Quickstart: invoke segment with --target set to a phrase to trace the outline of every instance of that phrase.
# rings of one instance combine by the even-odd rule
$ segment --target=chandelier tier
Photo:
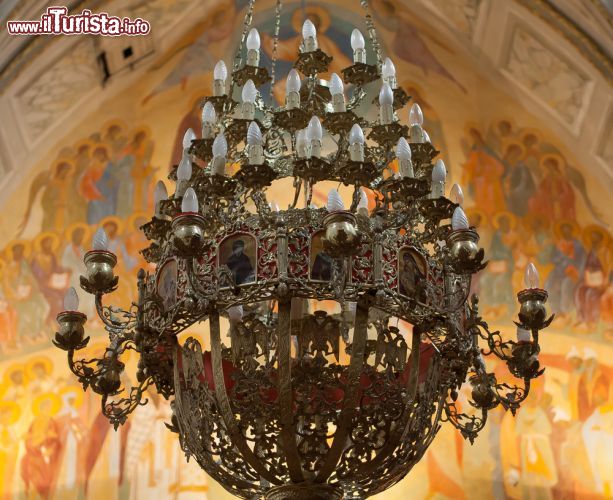
[[[248,7],[240,46],[230,75],[223,61],[214,68],[213,95],[203,102],[201,139],[188,129],[181,163],[169,174],[177,189],[168,197],[163,183],[156,186],[156,215],[142,228],[151,244],[143,253],[156,271],[138,273],[138,300],[128,311],[103,304],[103,297],[117,288],[116,258],[102,229],[95,234],[92,251],[86,253],[82,288],[95,296],[96,309],[111,339],[103,358],[75,361],[75,352],[88,344],[75,290],[68,291],[54,344],[68,353],[69,367],[83,385],[102,396],[102,411],[117,428],[137,406],[146,403],[145,392],[154,389],[170,402],[173,414],[168,428],[178,434],[183,451],[229,491],[242,498],[291,499],[364,498],[387,489],[404,477],[423,455],[444,421],[454,426],[471,442],[486,423],[487,412],[499,405],[514,412],[528,395],[531,379],[540,375],[538,333],[552,321],[546,318],[546,292],[539,288],[535,267],[527,266],[527,288],[519,293],[518,341],[506,340],[479,316],[477,297],[470,297],[471,276],[485,267],[483,250],[463,211],[461,188],[453,186],[450,200],[445,197],[445,167],[424,129],[420,106],[411,105],[408,127],[398,119],[409,97],[397,84],[392,60],[382,61],[374,27],[365,3],[369,45],[357,29],[351,36],[355,64],[324,82],[317,74],[326,72],[332,59],[318,47],[315,25],[306,20],[299,56],[287,79],[285,106],[266,104],[257,88],[274,82],[274,56],[271,74],[260,63],[260,36],[251,26],[253,0]],[[330,190],[326,208],[312,206],[313,185],[330,180],[353,190],[348,209],[337,189]],[[267,187],[286,178],[293,180],[293,202],[282,211],[267,199]],[[122,355],[129,350],[138,352],[137,386],[124,388]],[[497,380],[483,362],[489,354],[505,362],[519,385]],[[206,340],[190,337],[180,345],[178,334],[200,322],[209,322]],[[470,408],[456,404],[464,383],[469,387]],[[273,52],[278,44],[281,4],[277,2]],[[399,320],[409,325],[404,334],[398,327]]]

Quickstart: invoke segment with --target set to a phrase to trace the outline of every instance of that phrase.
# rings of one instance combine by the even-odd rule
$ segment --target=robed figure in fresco
[[[108,147],[101,145],[97,145],[94,150],[92,161],[82,176],[80,184],[80,190],[82,197],[88,202],[87,219],[88,224],[96,224],[105,217],[113,215],[116,213],[118,182],[113,171],[113,165],[109,157]]]
[[[28,498],[35,498],[35,492],[43,499],[49,499],[52,494],[56,483],[62,447],[60,426],[54,416],[58,412],[60,405],[59,396],[49,393],[37,397],[33,404],[34,418],[25,436],[25,453],[21,462],[21,475],[26,487],[26,494]]]
[[[7,264],[4,275],[3,284],[6,297],[10,300],[17,314],[17,342],[33,343],[41,337],[44,320],[48,313],[49,307],[40,293],[36,279],[27,260],[30,250],[29,242],[19,240],[8,246],[7,253],[11,260]]]
[[[463,184],[468,186],[468,191],[475,205],[489,217],[495,213],[505,209],[505,200],[501,180],[505,171],[503,163],[498,159],[494,153],[485,143],[480,132],[474,126],[468,130],[473,145],[467,156],[467,160],[464,165]]]
[[[561,221],[555,227],[555,234],[557,239],[556,246],[551,259],[554,267],[546,279],[544,288],[548,290],[551,311],[559,315],[566,315],[570,313],[574,305],[575,290],[584,262],[584,251],[583,246],[577,237],[579,231],[577,224],[570,221]]]

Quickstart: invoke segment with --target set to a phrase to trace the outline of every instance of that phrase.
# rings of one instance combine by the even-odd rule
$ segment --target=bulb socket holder
[[[530,288],[521,291],[516,295],[520,304],[519,319],[522,325],[531,330],[535,329],[538,330],[545,328],[551,322],[552,318],[546,319],[547,313],[545,305],[549,294],[546,290],[538,288]]]
[[[459,229],[451,231],[447,237],[446,242],[449,249],[449,253],[451,261],[450,263],[454,271],[459,274],[472,274],[486,267],[482,262],[484,255],[484,251],[478,247],[478,243],[480,238],[478,233],[472,228],[466,229]]]
[[[84,261],[86,268],[86,274],[80,278],[82,288],[90,293],[98,294],[99,293],[109,293],[116,289],[118,282],[118,277],[114,275],[114,268],[117,263],[117,256],[108,250],[93,250],[86,253],[84,257]]]
[[[87,320],[87,316],[79,311],[62,311],[57,316],[57,320],[59,327],[52,342],[57,347],[63,350],[68,351],[84,348],[90,338],[85,339],[84,326]]]
[[[198,213],[187,212],[177,215],[172,221],[173,244],[178,253],[184,257],[192,257],[198,255],[202,248],[204,243],[206,222],[204,217]]]
[[[356,215],[351,212],[345,210],[330,213],[324,217],[323,222],[325,233],[323,240],[324,249],[331,255],[338,257],[342,257],[352,255],[359,251],[360,236],[358,231]]]

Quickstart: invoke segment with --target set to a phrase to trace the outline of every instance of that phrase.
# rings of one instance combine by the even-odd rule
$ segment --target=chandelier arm
[[[275,485],[279,485],[280,481],[270,472],[258,458],[251,449],[240,431],[236,423],[233,411],[231,407],[225,384],[222,360],[222,352],[220,334],[219,311],[213,306],[210,310],[209,318],[211,343],[211,355],[212,367],[216,398],[223,421],[235,447],[239,450],[246,463],[250,465],[260,476]]]
[[[291,324],[290,320],[291,306],[291,300],[279,301],[278,314],[278,323],[277,344],[279,375],[278,380],[279,386],[280,424],[281,424],[280,437],[286,460],[290,477],[292,482],[300,482],[304,481],[294,428],[293,413],[293,393],[291,379]]]
[[[381,70],[382,61],[381,58],[381,51],[376,30],[370,11],[368,0],[361,0],[360,3],[365,12],[365,19],[366,25],[368,29],[368,34],[375,52],[377,64],[377,70],[380,74]]]
[[[360,376],[363,372],[365,361],[365,353],[368,325],[368,316],[372,298],[366,296],[362,296],[357,300],[355,325],[353,340],[351,347],[351,359],[347,373],[347,380],[342,408],[337,423],[333,441],[325,460],[316,477],[315,482],[321,483],[326,481],[335,469],[349,439],[350,427],[357,410],[360,392],[359,387]]]
[[[520,387],[516,385],[511,386],[511,385],[504,383],[499,384],[495,383],[493,386],[493,391],[497,400],[501,403],[506,410],[510,410],[514,416],[517,410],[529,394],[531,385],[530,378],[527,377],[523,379],[524,387]],[[503,390],[509,390],[504,396],[499,393]]]
[[[100,368],[101,364],[101,359],[95,358],[88,360],[84,359],[76,360],[74,359],[75,349],[70,349],[67,353],[68,364],[71,371],[78,379],[78,380],[83,386],[84,391],[89,387],[94,385],[95,382],[103,372],[103,368]],[[97,365],[96,369],[89,366],[90,364]]]
[[[235,82],[234,78],[235,74],[240,68],[243,49],[245,45],[248,30],[252,22],[255,0],[249,0],[249,4],[245,16],[243,23],[243,28],[239,44],[235,54],[232,71],[230,77],[230,92],[229,96],[231,100],[234,93],[234,88]]]
[[[95,295],[95,303],[97,315],[106,327],[115,333],[133,327],[136,323],[136,318],[134,313],[130,311],[126,311],[114,306],[104,306],[102,303],[102,298],[103,294],[98,291]],[[114,318],[114,313],[120,312],[126,319],[122,321]],[[132,304],[131,308],[136,305]]]
[[[275,23],[273,35],[273,46],[271,62],[271,76],[269,98],[272,107],[273,101],[273,94],[274,86],[276,82],[276,69],[277,53],[279,38],[280,24],[282,4],[281,0],[277,0],[275,8]]]
[[[101,406],[103,415],[108,418],[113,425],[115,430],[127,420],[128,415],[134,411],[137,407],[147,404],[148,399],[143,399],[144,393],[153,382],[152,377],[147,377],[137,386],[130,387],[129,396],[120,399],[116,401],[107,402],[110,395],[105,393],[102,397]]]

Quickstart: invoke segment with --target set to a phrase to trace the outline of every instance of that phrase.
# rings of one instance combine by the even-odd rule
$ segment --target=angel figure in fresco
[[[609,392],[611,384],[609,374],[599,365],[597,353],[592,349],[587,346],[584,350],[584,355],[583,359],[584,367],[578,385],[578,397],[579,419],[584,422],[589,418],[598,407],[608,402],[609,398]]]
[[[571,184],[566,178],[563,171],[563,166],[566,162],[560,155],[554,154],[548,154],[541,158],[540,166],[543,172],[543,177],[534,195],[529,204],[530,212],[555,219],[561,219],[576,220],[575,203],[575,194]]]
[[[515,138],[516,132],[515,128],[509,119],[501,119],[496,122],[495,125],[490,127],[486,135],[486,142],[490,148],[494,151],[497,157],[501,158],[504,153],[504,146]]]
[[[51,375],[53,370],[53,365],[50,359],[44,356],[40,356],[33,359],[26,364],[26,371],[29,382],[28,387],[28,391],[31,396],[37,396],[42,393],[51,392],[55,389],[57,384],[55,380]]]
[[[148,189],[154,169],[150,165],[151,156],[153,151],[153,142],[148,139],[150,132],[143,127],[133,132],[131,141],[121,152],[121,156],[113,164],[114,174],[119,183],[117,201],[116,214],[120,217],[125,218],[135,210],[146,210]]]
[[[505,199],[502,184],[502,180],[505,170],[504,164],[497,158],[495,154],[485,143],[480,131],[475,127],[469,127],[469,134],[472,145],[467,154],[467,159],[463,167],[463,185],[468,186],[468,191],[476,207],[483,211],[488,217],[505,209]]]
[[[74,161],[65,158],[56,161],[49,170],[43,171],[36,176],[30,186],[26,210],[18,229],[18,236],[23,233],[30,219],[34,206],[40,195],[40,204],[42,211],[42,218],[41,231],[61,231],[66,227],[71,200],[69,196],[71,192],[70,188],[75,169]]]
[[[44,321],[50,308],[39,290],[37,281],[27,260],[30,254],[31,244],[23,240],[18,240],[9,244],[6,251],[8,259],[3,278],[4,294],[14,308],[17,314],[17,342],[33,343],[42,338],[46,337],[42,330]]]
[[[82,197],[88,202],[87,217],[88,224],[96,224],[105,217],[116,214],[118,182],[113,173],[113,165],[110,159],[108,147],[101,145],[97,145],[93,152],[93,157],[91,162],[87,169],[83,174],[80,181],[80,190]]]
[[[100,141],[108,147],[110,161],[115,163],[121,159],[121,153],[128,141],[126,134],[126,124],[119,120],[112,120],[103,127],[103,133]]]
[[[17,314],[11,303],[7,298],[2,286],[0,286],[0,355],[9,350],[16,348],[17,322]],[[7,263],[2,259],[0,259],[0,284],[2,281]]]
[[[500,212],[491,219],[495,230],[490,244],[488,269],[481,279],[481,285],[484,297],[493,305],[502,306],[497,308],[498,316],[514,310],[515,302],[513,294],[512,278],[515,265],[514,253],[520,240],[516,231],[517,220],[511,212]]]
[[[33,274],[37,280],[39,289],[45,298],[49,306],[47,321],[51,324],[55,324],[55,319],[58,313],[63,310],[63,299],[69,284],[71,270],[61,266],[56,255],[60,244],[60,238],[54,233],[46,232],[40,234],[34,241],[33,247],[34,251],[31,264]]]
[[[74,385],[63,388],[60,393],[62,406],[57,416],[57,421],[60,431],[60,437],[63,445],[59,459],[57,488],[56,495],[63,500],[77,500],[80,496],[83,480],[83,468],[85,453],[83,442],[85,437],[86,425],[80,413],[79,409],[83,402],[83,393],[80,387]]]
[[[202,19],[186,33],[156,61],[149,71],[154,72],[165,70],[168,64],[172,64],[173,68],[162,82],[157,85],[150,93],[143,98],[141,104],[145,105],[157,95],[179,85],[182,91],[186,89],[189,79],[212,69],[218,60],[224,58],[229,53],[225,43],[235,31],[235,22],[237,15],[237,10],[234,1],[224,1],[208,8]],[[231,61],[226,59],[226,63],[231,69]]]
[[[302,42],[302,26],[305,19],[311,20],[316,27],[318,46],[327,54],[333,58],[329,68],[329,72],[334,72],[340,75],[342,69],[352,65],[352,52],[348,43],[350,32],[341,31],[332,24],[329,11],[324,6],[308,5],[303,8],[297,6],[292,14],[291,22],[294,33],[286,38],[281,34],[276,54],[278,74],[286,74],[292,66]],[[260,35],[262,40],[262,48],[268,57],[272,59],[274,43],[273,37],[263,30]],[[275,100],[279,103],[283,103],[285,94],[285,78],[278,78],[273,90]]]
[[[535,183],[529,168],[522,160],[524,153],[524,147],[518,142],[513,141],[508,143],[504,147],[504,152],[502,161],[505,166],[505,176],[503,180],[507,208],[518,217],[522,217],[526,215],[528,211],[528,203],[535,191]]]
[[[548,301],[552,312],[564,318],[573,310],[575,291],[580,276],[585,257],[585,253],[582,243],[578,240],[579,227],[575,222],[567,220],[558,222],[553,229],[556,237],[556,245],[551,257],[551,261],[554,266],[547,278],[544,287],[549,293]]]
[[[78,291],[80,287],[80,275],[84,274],[85,270],[85,266],[83,260],[86,250],[87,242],[89,239],[91,231],[89,226],[84,223],[76,223],[67,228],[65,235],[65,239],[67,243],[61,253],[60,264],[64,268],[70,270],[69,286],[75,287]]]
[[[594,331],[600,318],[600,300],[607,287],[606,253],[609,245],[609,234],[599,226],[589,226],[583,230],[583,241],[585,245],[586,255],[582,268],[580,280],[575,292],[575,302],[577,313],[577,322],[576,327],[585,329],[589,331]]]
[[[53,493],[56,484],[58,471],[60,463],[59,459],[62,451],[61,432],[56,416],[61,406],[59,396],[53,393],[46,393],[37,397],[32,404],[34,418],[25,436],[25,453],[21,461],[21,477],[25,484],[27,497],[32,498],[36,492],[42,499],[49,499]]]
[[[392,57],[396,56],[409,63],[421,68],[425,74],[434,73],[453,82],[465,94],[466,89],[446,68],[444,63],[440,62],[428,46],[424,38],[426,38],[445,50],[453,58],[456,54],[450,47],[441,42],[435,34],[427,30],[425,25],[415,26],[415,15],[410,11],[404,3],[399,0],[374,0],[372,4],[372,11],[377,22],[381,24],[385,29],[394,32],[395,36],[391,43]]]
[[[81,179],[90,164],[92,152],[95,144],[92,140],[88,139],[78,140],[74,147],[75,152],[73,158],[75,168],[70,180],[67,198],[68,197],[70,208],[67,212],[66,217],[66,227],[78,222],[82,223],[87,220],[87,202],[83,197],[80,190],[80,185]]]

